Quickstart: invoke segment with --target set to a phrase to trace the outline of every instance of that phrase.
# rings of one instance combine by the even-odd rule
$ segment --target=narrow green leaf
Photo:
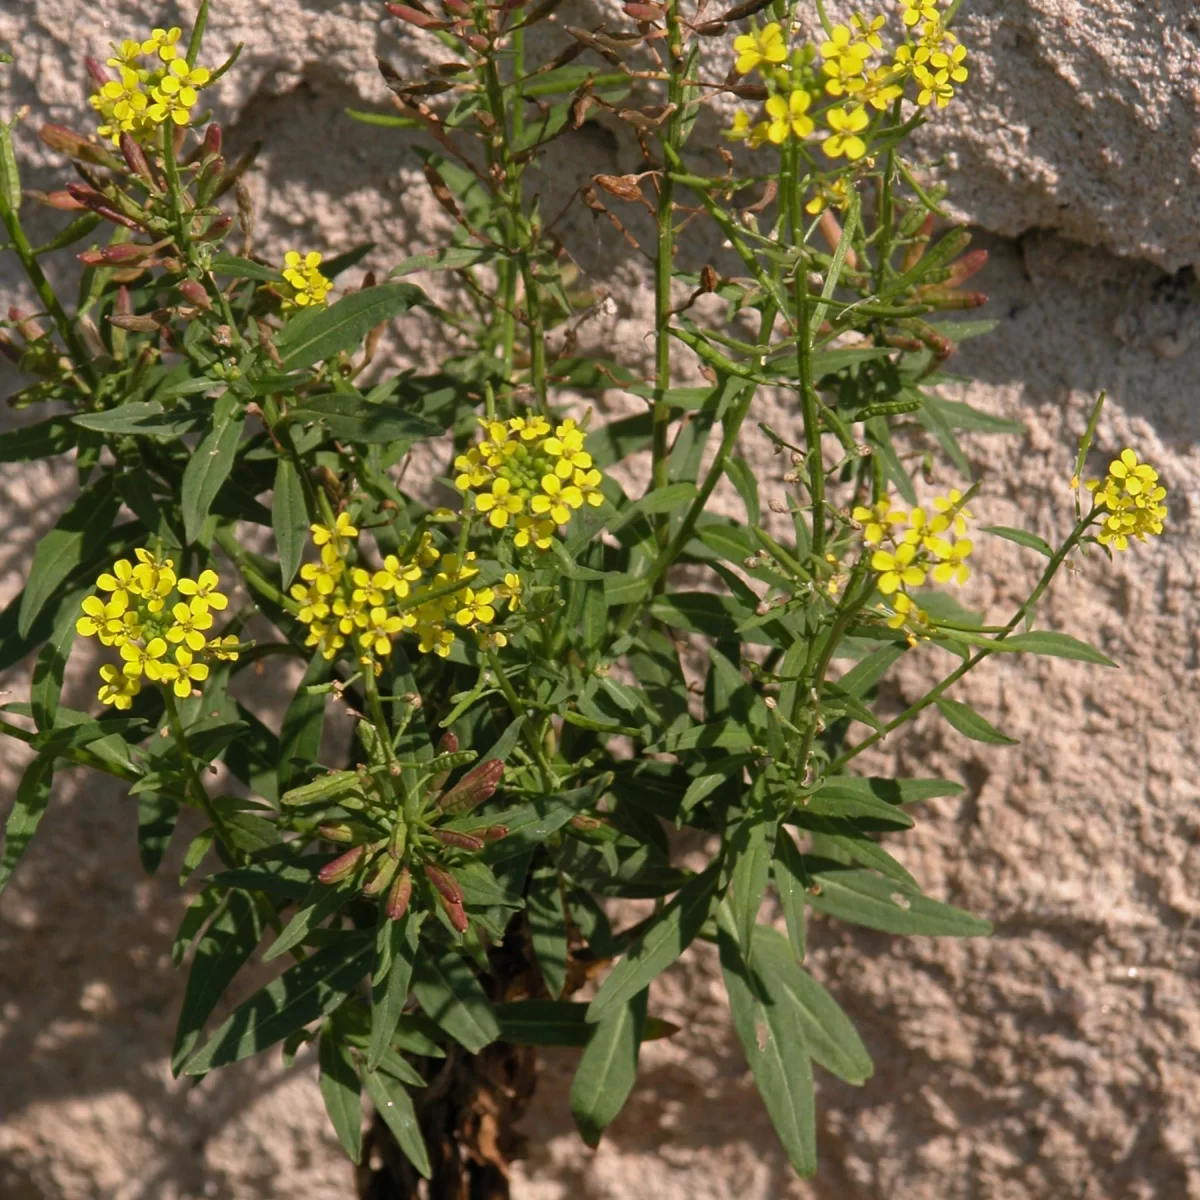
[[[205,923],[225,901],[225,894],[221,889],[209,886],[192,900],[184,914],[172,945],[171,962],[174,967],[180,966],[188,950]]]
[[[1033,549],[1047,558],[1052,558],[1054,553],[1052,547],[1042,538],[1027,531],[1015,528],[999,526],[982,527],[981,532],[989,533],[1027,548]]]
[[[803,859],[791,836],[785,829],[781,829],[776,839],[774,860],[772,866],[772,872],[785,920],[789,943],[797,961],[804,961],[806,950],[805,895],[808,880]]]
[[[808,858],[805,865],[817,886],[817,890],[806,893],[806,902],[815,910],[837,918],[891,933],[960,936],[977,936],[991,933],[990,923],[965,911],[923,896],[920,892],[866,870],[848,868],[828,860]]]
[[[52,757],[39,757],[29,764],[22,775],[11,810],[7,818],[3,848],[0,852],[0,893],[4,889],[16,866],[24,854],[44,814],[50,798],[54,772],[54,761]]]
[[[940,698],[935,701],[938,709],[953,728],[965,736],[974,740],[991,744],[1018,744],[1018,740],[1009,737],[998,730],[966,703]]]
[[[72,418],[74,424],[89,431],[115,435],[127,434],[173,438],[185,433],[198,423],[200,416],[197,412],[167,412],[159,401],[131,401],[104,411],[78,414]],[[187,384],[201,383],[207,389],[218,385],[206,378],[201,380],[185,380]],[[160,393],[165,393],[170,389],[162,388]]]
[[[237,973],[252,955],[261,937],[262,927],[259,911],[252,898],[244,892],[232,892],[221,911],[209,925],[197,946],[177,1024],[171,1056],[171,1070],[176,1076],[199,1041],[204,1025]]]
[[[815,1103],[810,1055],[801,1021],[794,1005],[761,999],[754,991],[751,969],[747,966],[732,930],[722,923],[718,927],[718,942],[721,964],[735,1029],[770,1118],[791,1163],[801,1175],[811,1176],[816,1168]]]
[[[355,880],[348,880],[330,886],[319,882],[313,885],[304,901],[275,941],[263,956],[264,963],[273,960],[302,942],[311,931],[343,907],[356,892]]]
[[[49,457],[67,452],[74,447],[77,435],[66,417],[58,416],[30,425],[8,430],[0,435],[0,463],[23,462]]]
[[[1087,643],[1066,634],[1048,631],[1034,631],[1011,636],[1004,640],[1009,649],[1046,656],[1090,662],[1109,667],[1116,667],[1117,663]]]
[[[308,533],[309,520],[302,483],[296,468],[288,457],[280,457],[277,464],[271,508],[273,526],[281,569],[281,586],[285,589],[289,586],[300,564]]]
[[[771,1003],[794,1006],[808,1049],[815,1061],[844,1081],[858,1086],[873,1074],[872,1060],[852,1023],[830,994],[796,962],[787,938],[773,929],[758,925],[754,932],[749,962],[756,979],[756,990]]]
[[[556,1000],[524,1000],[496,1005],[494,1010],[500,1026],[502,1041],[519,1045],[548,1046],[586,1046],[601,1027],[586,1021],[587,1003]]]
[[[361,1084],[348,1049],[332,1029],[327,1028],[321,1032],[318,1050],[320,1090],[328,1115],[341,1144],[354,1164],[361,1163],[363,1135],[361,1101]]]
[[[469,962],[455,950],[447,950],[439,956],[431,952],[417,957],[414,966],[412,988],[424,1012],[447,1033],[472,1053],[477,1053],[500,1036],[500,1031],[493,1009]]]
[[[678,958],[699,932],[709,915],[719,879],[720,863],[715,862],[701,874],[689,881],[636,939],[603,984],[589,1007],[588,1019],[598,1023],[616,1008],[624,1006]]]
[[[332,664],[317,653],[310,663],[302,680],[285,713],[279,740],[279,754],[277,774],[278,788],[281,794],[308,781],[310,767],[319,761],[321,740],[324,724],[326,697],[321,694],[310,695],[307,690],[311,686],[327,682],[332,674]]]
[[[44,607],[76,568],[94,553],[96,545],[112,527],[120,502],[115,492],[113,475],[107,473],[80,495],[61,517],[53,530],[43,536],[36,545],[27,581],[22,595],[18,618],[18,636],[24,640]]]
[[[366,1089],[377,1111],[395,1137],[401,1150],[421,1175],[427,1179],[431,1177],[432,1169],[411,1098],[403,1084],[383,1072],[366,1072],[364,1079]]]
[[[401,920],[393,921],[380,917],[379,937],[389,939],[387,949],[390,954],[390,966],[385,977],[373,983],[371,1006],[371,1031],[368,1049],[367,1069],[374,1072],[388,1049],[409,993],[419,937],[421,915],[410,909]]]
[[[275,338],[275,345],[282,359],[281,370],[292,371],[307,367],[334,357],[341,352],[354,350],[375,327],[426,301],[424,293],[412,284],[388,283],[350,293],[327,308],[310,308],[291,318]]]
[[[549,866],[539,868],[532,873],[526,894],[526,910],[534,956],[547,988],[552,998],[556,999],[562,995],[566,982],[568,952],[566,918],[563,906],[557,868]]]
[[[402,411],[393,401],[372,402],[358,395],[335,393],[310,397],[289,411],[289,419],[297,424],[320,423],[337,440],[369,445],[382,445],[402,441],[410,442],[440,435],[443,431],[440,426],[418,414]]]
[[[42,732],[53,728],[59,704],[66,663],[76,636],[76,623],[80,615],[79,605],[88,590],[82,589],[68,595],[59,607],[50,637],[39,654],[34,669],[31,690],[32,715],[37,729]]]
[[[140,860],[143,868],[148,875],[154,874],[161,863],[175,829],[180,809],[178,801],[150,790],[138,794],[138,847]]]
[[[845,783],[842,777],[833,777],[821,785],[816,792],[797,802],[796,811],[824,816],[852,818],[869,818],[902,827],[912,827],[912,819],[902,808],[877,797],[868,790]]]
[[[184,1074],[197,1075],[258,1053],[333,1010],[353,991],[369,968],[371,949],[369,942],[360,937],[345,936],[293,966],[238,1007],[203,1047],[184,1065]]]
[[[593,1149],[598,1145],[604,1130],[619,1113],[634,1086],[648,1000],[648,988],[643,988],[618,1004],[609,1007],[603,1020],[592,1025],[594,1031],[579,1062],[570,1092],[571,1111],[584,1142]]]
[[[247,258],[224,253],[213,255],[210,266],[213,274],[232,278],[251,279],[262,282],[283,282],[282,273],[274,268]]]
[[[230,474],[245,420],[239,399],[230,389],[214,400],[212,426],[193,452],[184,470],[180,495],[186,538],[189,543],[195,541],[222,486]]]
[[[496,256],[496,250],[485,247],[453,246],[440,249],[435,252],[415,255],[404,259],[387,274],[389,278],[401,277],[420,271],[460,270],[490,261]]]
[[[734,916],[736,934],[740,945],[749,947],[769,874],[772,852],[767,835],[767,825],[761,815],[752,813],[741,822],[731,837],[730,854],[734,856],[731,874],[732,890],[731,906]]]

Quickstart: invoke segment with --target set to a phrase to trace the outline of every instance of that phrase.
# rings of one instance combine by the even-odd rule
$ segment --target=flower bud
[[[464,895],[458,881],[449,871],[432,864],[426,864],[423,869],[426,876],[437,891],[442,896],[449,902],[461,905],[464,899]]]
[[[134,332],[153,332],[162,328],[164,321],[160,321],[157,316],[115,313],[109,317],[110,323],[121,329]]]
[[[419,28],[434,31],[443,31],[450,28],[449,23],[410,6],[389,2],[385,7],[396,17]]]
[[[402,918],[407,910],[410,902],[412,890],[412,881],[411,874],[408,868],[403,868],[395,878],[391,886],[385,906],[385,914],[391,920],[398,920]]]
[[[211,122],[206,129],[202,145],[202,156],[216,156],[221,154],[223,138],[221,126],[216,122]]]
[[[87,138],[65,126],[49,123],[42,126],[38,132],[39,139],[50,148],[65,154],[73,158],[99,165],[107,165],[113,161],[111,156],[92,143]]]
[[[449,918],[453,927],[461,934],[466,932],[470,923],[462,905],[449,900],[439,894],[439,902]]]
[[[204,233],[198,236],[196,240],[202,242],[213,242],[222,239],[233,226],[234,218],[228,215],[223,215],[212,220]]]
[[[448,846],[471,851],[481,850],[484,846],[484,840],[475,835],[453,830],[435,829],[431,831],[433,837]]]
[[[968,252],[951,265],[950,271],[946,283],[948,287],[953,288],[958,287],[983,269],[988,260],[988,251],[984,249],[976,249]]]
[[[63,189],[45,194],[44,203],[51,207],[61,211],[82,211],[86,207]]]
[[[364,857],[367,847],[364,843],[351,849],[325,865],[318,873],[318,878],[322,884],[331,884],[343,881],[355,873]]]
[[[504,825],[496,825],[481,828],[471,831],[472,836],[483,839],[485,841],[497,841],[507,836],[509,832],[508,826]]]
[[[498,759],[492,759],[484,762],[470,771],[439,800],[440,808],[448,812],[464,812],[469,811],[490,798],[494,793],[503,775],[504,763]]]
[[[380,857],[378,864],[373,870],[362,890],[365,896],[375,896],[381,894],[391,883],[399,866],[397,860],[386,854]]]
[[[106,83],[110,81],[109,73],[95,57],[88,56],[84,58],[85,67],[96,91],[100,91]]]
[[[125,161],[130,170],[152,188],[156,188],[156,183],[148,161],[142,148],[128,132],[121,132],[119,141],[120,149]]]
[[[76,257],[86,265],[127,265],[143,260],[154,252],[152,247],[136,243],[119,243],[98,251],[91,250],[82,252]]]
[[[438,743],[437,752],[441,754],[448,754],[457,752],[459,748],[459,742],[457,736],[451,731],[446,731]],[[448,769],[432,777],[429,786],[430,793],[439,793],[444,786],[451,770]]]
[[[914,268],[923,256],[932,235],[935,221],[934,213],[929,213],[921,224],[917,235],[906,248],[902,263],[902,271],[906,273]]]
[[[178,284],[179,291],[188,301],[207,311],[212,311],[212,304],[207,291],[201,283],[192,279],[185,279]]]
[[[353,840],[354,832],[350,825],[344,822],[322,824],[317,830],[323,838],[330,841],[344,843],[348,843]]]

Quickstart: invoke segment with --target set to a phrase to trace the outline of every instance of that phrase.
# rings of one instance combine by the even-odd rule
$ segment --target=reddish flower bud
[[[202,145],[202,156],[215,156],[221,154],[223,138],[221,126],[215,122],[211,122],[206,129]]]
[[[49,123],[39,129],[38,136],[48,147],[71,157],[98,164],[106,163],[111,158],[92,143],[84,136],[65,126]]]
[[[212,311],[212,302],[204,286],[196,280],[186,279],[179,283],[178,287],[181,294],[190,302],[207,311]]]
[[[490,798],[494,793],[503,775],[504,763],[496,758],[484,762],[472,769],[440,799],[439,804],[446,812],[464,812],[469,811]]]
[[[431,831],[433,836],[444,844],[453,847],[471,851],[477,851],[482,849],[485,843],[481,838],[475,835],[457,831],[436,829]]]
[[[485,841],[497,841],[502,839],[508,835],[510,829],[505,825],[495,825],[478,829],[471,831],[472,835],[476,837],[481,838]]]
[[[396,17],[419,28],[434,31],[443,31],[450,28],[449,23],[438,19],[429,14],[409,6],[395,3],[387,3],[386,7]]]
[[[934,213],[930,213],[926,217],[913,241],[906,247],[901,269],[905,272],[912,270],[922,258],[931,238],[934,227],[935,219]]]
[[[986,264],[988,260],[988,252],[984,249],[975,249],[961,256],[951,267],[946,283],[951,288],[958,287],[979,272]]]
[[[328,863],[318,873],[318,878],[322,884],[331,884],[343,881],[351,876],[358,868],[365,855],[367,848],[366,844],[361,844],[351,849]]]
[[[348,843],[353,839],[354,833],[350,825],[344,822],[322,824],[318,830],[321,836],[330,841]]]
[[[120,243],[101,250],[81,252],[77,257],[87,265],[127,265],[145,259],[154,252],[152,247],[134,243]]]
[[[457,904],[439,895],[439,902],[449,918],[453,927],[461,934],[467,931],[469,924],[468,918],[461,904]]]
[[[93,188],[83,184],[70,183],[67,187],[68,193],[82,206],[113,222],[132,229],[141,228],[136,222],[113,209],[107,198]]]
[[[110,323],[124,330],[135,332],[152,332],[161,328],[164,323],[154,316],[148,315],[124,314],[116,313],[109,317]]]
[[[87,55],[84,60],[85,66],[96,91],[102,89],[105,83],[110,82],[110,75],[97,59]]]
[[[47,205],[61,211],[82,211],[86,207],[63,189],[46,194],[44,200]]]
[[[409,906],[412,890],[412,881],[411,874],[408,868],[404,868],[396,877],[392,884],[385,906],[385,915],[392,920],[398,920],[403,917]]]
[[[142,148],[128,133],[123,132],[120,136],[120,150],[125,161],[130,170],[150,186],[155,187],[156,183],[148,161]]]
[[[223,215],[212,220],[205,232],[198,237],[196,241],[207,242],[216,241],[224,237],[231,228],[234,222],[234,217],[227,215]]]
[[[452,903],[461,905],[465,896],[456,878],[448,871],[440,867],[427,863],[424,868],[424,873],[439,894]]]
[[[949,311],[971,309],[980,307],[987,303],[988,298],[986,294],[975,292],[965,292],[948,288],[935,288],[919,292],[917,297],[920,303],[927,304],[940,311]]]

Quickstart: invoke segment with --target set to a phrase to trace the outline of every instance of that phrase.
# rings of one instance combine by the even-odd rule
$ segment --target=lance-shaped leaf
[[[318,1052],[320,1073],[319,1086],[328,1115],[342,1145],[353,1163],[361,1162],[362,1136],[361,1084],[348,1049],[333,1029],[327,1028],[321,1034]]]
[[[598,1145],[604,1130],[619,1113],[631,1091],[635,1080],[648,1000],[648,989],[643,988],[619,1004],[610,1007],[602,1021],[593,1025],[594,1032],[580,1060],[570,1093],[571,1110],[583,1140],[593,1148]]]
[[[399,920],[384,920],[377,929],[377,955],[387,954],[389,960],[386,972],[373,980],[371,1003],[371,1031],[368,1049],[367,1069],[374,1072],[390,1045],[409,993],[423,914],[408,912]]]
[[[418,956],[414,965],[412,987],[423,1011],[447,1033],[472,1053],[477,1053],[500,1036],[500,1029],[491,1005],[470,964],[457,951],[449,950],[439,955],[432,953]]]
[[[186,537],[189,542],[195,541],[199,535],[213,503],[231,471],[245,419],[240,400],[230,391],[225,391],[213,404],[212,427],[193,452],[184,471],[181,490],[181,501]]]
[[[6,823],[3,849],[0,853],[0,892],[4,889],[15,867],[25,852],[43,816],[49,801],[54,773],[54,761],[52,757],[39,757],[29,764],[21,778],[13,805]]]
[[[403,1084],[383,1071],[366,1072],[364,1079],[366,1089],[380,1116],[396,1138],[398,1144],[405,1155],[421,1175],[427,1179],[431,1177],[432,1169],[411,1098]]]

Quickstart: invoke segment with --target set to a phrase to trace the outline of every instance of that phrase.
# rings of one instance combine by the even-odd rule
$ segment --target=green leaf
[[[759,998],[752,984],[752,971],[745,961],[732,931],[723,924],[718,926],[719,953],[734,1026],[770,1118],[793,1167],[802,1175],[812,1175],[816,1170],[815,1109],[811,1061],[800,1017],[794,1005]]]
[[[283,793],[308,781],[310,767],[318,761],[326,707],[326,697],[321,694],[310,695],[306,688],[327,682],[332,674],[332,664],[317,653],[312,660],[285,714],[280,733],[277,775],[279,793]]]
[[[375,327],[426,301],[424,293],[412,284],[388,283],[350,293],[329,307],[311,308],[293,316],[275,338],[275,345],[282,359],[281,370],[288,371],[309,367],[356,348]]]
[[[226,904],[209,925],[197,946],[177,1024],[171,1058],[171,1070],[176,1076],[196,1046],[205,1024],[233,979],[253,953],[261,937],[262,926],[258,908],[249,894],[235,891],[229,894]]]
[[[223,253],[213,255],[210,266],[213,274],[232,278],[251,279],[262,282],[283,282],[283,276],[281,272],[267,265],[259,263],[251,259]]]
[[[448,1034],[472,1053],[477,1053],[500,1036],[500,1029],[491,1005],[469,962],[455,950],[447,950],[439,956],[432,952],[417,956],[413,974],[413,990],[424,1012]]]
[[[981,532],[990,533],[1004,539],[1034,550],[1048,558],[1052,558],[1054,553],[1052,547],[1042,538],[1027,531],[1015,528],[999,526],[982,527]]]
[[[562,995],[566,982],[568,954],[566,917],[564,911],[557,870],[554,866],[540,867],[532,873],[526,894],[526,910],[534,956],[546,986],[552,998],[556,999]]]
[[[78,414],[72,418],[73,424],[88,430],[105,434],[176,437],[192,428],[200,419],[198,413],[166,411],[161,403],[156,401],[131,401],[104,411]],[[220,385],[206,378],[201,380],[187,380],[188,384],[199,382],[210,388]]]
[[[55,527],[38,541],[21,601],[18,619],[18,636],[25,639],[45,605],[50,602],[59,588],[85,559],[91,556],[97,544],[112,527],[120,502],[115,492],[113,475],[106,474],[80,495],[61,517]]]
[[[178,801],[148,790],[138,794],[138,847],[140,860],[143,868],[148,875],[154,874],[161,863],[175,829],[180,809]]]
[[[789,818],[802,828],[819,834],[829,844],[855,862],[872,869],[889,878],[913,888],[920,887],[914,877],[877,843],[856,827],[852,821],[794,813]]]
[[[403,1084],[382,1072],[369,1072],[363,1077],[366,1089],[378,1113],[395,1137],[400,1149],[423,1177],[429,1179],[432,1174],[432,1168],[420,1130],[412,1100]]]
[[[369,967],[371,949],[369,941],[360,937],[344,936],[290,968],[239,1006],[210,1039],[184,1066],[184,1074],[198,1075],[258,1053],[306,1025],[326,1015],[343,1002],[356,987]]]
[[[341,1144],[354,1164],[361,1163],[362,1149],[362,1135],[361,1084],[348,1049],[331,1028],[321,1032],[318,1053],[320,1074],[319,1087],[328,1115]]]
[[[857,781],[850,778],[834,777],[821,784],[817,791],[796,803],[796,812],[811,813],[822,816],[856,818],[869,818],[901,827],[912,827],[912,819],[903,809],[876,796],[869,790],[856,785]]]
[[[649,515],[674,511],[687,506],[698,494],[695,484],[687,482],[680,482],[653,489],[620,513],[619,517],[609,528],[613,532],[629,523],[636,515]]]
[[[421,917],[410,909],[400,920],[387,920],[382,918],[377,937],[388,939],[387,951],[390,955],[390,967],[385,977],[373,984],[371,1003],[371,1031],[368,1049],[367,1069],[372,1072],[376,1069],[390,1045],[409,993],[419,936]]]
[[[759,813],[751,813],[734,830],[730,843],[730,854],[734,856],[731,874],[732,890],[731,906],[734,916],[736,934],[740,945],[749,947],[769,874],[772,852],[768,837],[767,823]]]
[[[65,453],[75,446],[77,435],[66,417],[58,416],[31,425],[9,430],[0,435],[0,463],[24,462]]]
[[[183,474],[180,497],[187,542],[194,542],[198,537],[215,498],[231,472],[245,418],[239,400],[232,391],[226,391],[214,401],[212,427],[191,454]]]
[[[757,925],[754,932],[749,964],[756,977],[756,990],[768,1003],[793,1006],[809,1052],[814,1060],[842,1080],[858,1086],[873,1074],[872,1061],[854,1026],[830,994],[796,962],[787,938],[773,929]]]
[[[925,897],[917,890],[884,878],[870,871],[848,868],[828,860],[805,858],[807,870],[820,889],[806,893],[806,902],[814,909],[833,917],[891,933],[960,936],[979,936],[992,932],[989,923],[963,910]]]
[[[585,1144],[593,1148],[598,1145],[604,1130],[619,1113],[634,1086],[648,1000],[648,988],[642,989],[608,1010],[604,1019],[592,1026],[594,1031],[579,1062],[570,1092],[571,1111]]]
[[[263,956],[263,962],[271,961],[304,941],[310,932],[346,904],[358,888],[353,879],[332,885],[318,882],[314,884],[299,908],[271,946]]]
[[[82,589],[66,596],[58,609],[50,636],[38,656],[34,669],[30,697],[34,722],[37,729],[42,732],[53,728],[59,705],[66,663],[76,636],[76,623],[80,615],[80,602],[89,590]]]
[[[589,1021],[600,1022],[616,1008],[625,1005],[678,958],[699,932],[709,915],[719,879],[720,863],[716,862],[685,885],[634,941],[608,977],[591,1003],[588,1014]]]
[[[805,896],[808,880],[803,858],[789,833],[781,828],[776,840],[772,872],[785,920],[789,943],[796,960],[803,962],[806,952]]]
[[[271,507],[273,529],[279,556],[281,575],[281,587],[286,590],[294,577],[302,557],[308,533],[309,520],[303,488],[298,471],[289,458],[281,456],[277,464]]]
[[[524,1000],[496,1005],[494,1009],[501,1029],[501,1040],[510,1044],[537,1046],[562,1046],[585,1047],[597,1037],[604,1024],[597,1025],[586,1021],[587,1003],[558,1000]],[[657,1022],[665,1037],[676,1027],[665,1022]]]
[[[22,775],[11,810],[7,818],[3,848],[0,852],[0,893],[4,889],[16,866],[24,854],[44,814],[50,798],[54,772],[54,761],[52,757],[39,757],[29,764]]]
[[[59,709],[60,720],[56,728],[37,734],[30,743],[33,749],[48,755],[89,746],[93,743],[139,728],[145,724],[142,718],[111,718],[100,720],[89,720],[84,713],[82,721],[62,722],[61,717],[64,710]]]
[[[967,704],[939,697],[935,703],[951,727],[970,739],[991,744],[1018,744],[1018,740],[1009,737],[998,730]]]
[[[440,426],[417,414],[403,411],[393,401],[372,402],[359,395],[334,393],[326,395],[306,397],[304,403],[289,410],[289,420],[301,424],[319,421],[335,439],[360,444],[386,444],[439,436],[443,431]]]
[[[488,262],[495,258],[497,251],[486,247],[449,246],[430,253],[425,253],[405,258],[387,274],[389,278],[401,277],[420,271],[460,270]]]
[[[748,525],[756,526],[761,523],[761,510],[756,477],[752,469],[744,459],[737,457],[729,457],[724,464],[724,471],[738,492],[744,504]]]
[[[952,428],[974,432],[1006,434],[1024,434],[1028,428],[1022,423],[992,416],[961,402],[948,401],[930,392],[922,392],[925,411],[934,412]]]
[[[1117,667],[1116,663],[1101,652],[1087,643],[1066,634],[1047,631],[1035,631],[1008,637],[1004,642],[1009,649],[1034,654],[1089,662],[1110,667]]]
[[[185,913],[173,942],[171,958],[172,966],[176,967],[180,966],[188,950],[204,925],[224,902],[225,893],[220,889],[211,886],[206,888],[192,900]]]

